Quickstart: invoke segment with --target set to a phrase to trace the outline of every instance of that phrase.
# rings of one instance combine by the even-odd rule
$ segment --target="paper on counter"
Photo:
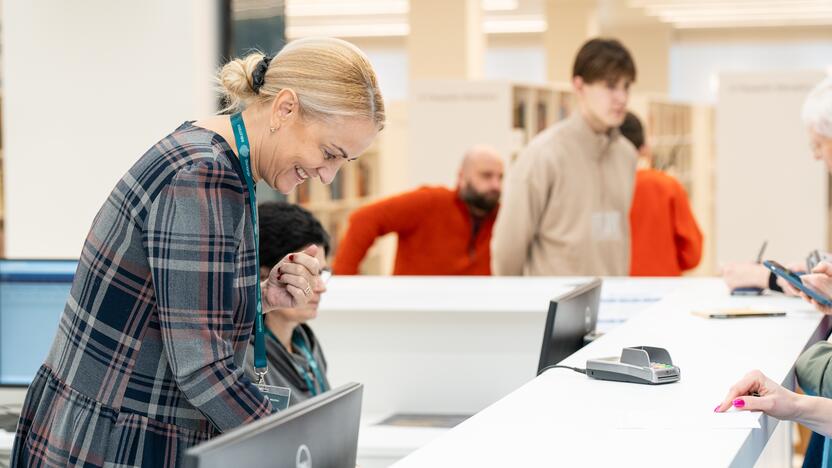
[[[753,429],[761,427],[759,420],[761,416],[761,412],[737,411],[731,411],[724,413],[715,413],[708,411],[680,413],[671,411],[632,411],[622,412],[617,429]]]

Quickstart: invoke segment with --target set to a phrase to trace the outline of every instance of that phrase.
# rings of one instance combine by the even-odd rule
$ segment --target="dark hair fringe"
[[[633,59],[627,48],[616,39],[595,38],[588,41],[583,45],[576,56],[573,68],[573,77],[580,77],[587,83],[593,83],[599,81],[613,82],[623,77],[632,81],[636,81],[636,67]]]

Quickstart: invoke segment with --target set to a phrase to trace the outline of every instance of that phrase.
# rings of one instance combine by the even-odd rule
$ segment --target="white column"
[[[596,0],[547,0],[545,4],[545,13],[547,21],[547,29],[543,36],[543,40],[546,53],[548,80],[558,82],[571,82],[572,70],[575,56],[583,43],[588,39],[598,34],[599,28]]]
[[[485,37],[482,30],[482,14],[479,0],[411,0],[409,13],[410,33],[406,40],[409,57],[411,82],[420,79],[475,79],[482,78],[485,46]]]
[[[637,70],[637,78],[633,91],[666,94],[669,90],[669,57],[672,38],[672,28],[665,24],[656,22],[655,24],[643,24],[603,29],[601,34],[605,37],[618,39],[630,52],[635,62]]]
[[[217,109],[212,80],[220,53],[217,40],[218,2],[149,0],[137,2],[39,0],[38,2],[2,1],[4,171],[6,255],[12,257],[78,257],[94,216],[118,180],[151,146],[185,121],[209,116]]]

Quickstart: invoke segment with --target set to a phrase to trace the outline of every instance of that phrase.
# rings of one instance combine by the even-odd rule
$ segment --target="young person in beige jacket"
[[[573,86],[579,105],[573,115],[545,130],[532,140],[509,170],[503,205],[497,217],[492,239],[492,273],[498,275],[628,275],[630,259],[630,237],[629,214],[634,187],[637,151],[617,130],[626,116],[630,85],[636,78],[636,67],[628,50],[617,40],[593,39],[583,45],[576,57],[573,69]]]

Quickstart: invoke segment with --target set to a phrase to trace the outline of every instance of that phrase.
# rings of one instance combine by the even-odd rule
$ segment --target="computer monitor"
[[[0,386],[28,386],[48,353],[58,327],[71,287],[77,267],[77,260],[34,260],[0,259]]]
[[[186,453],[184,466],[192,468],[225,468],[231,466],[251,468],[264,467],[314,468],[321,467],[344,468],[355,468],[356,461],[363,386],[357,383],[350,383],[319,395],[273,415],[240,427],[189,449]]]
[[[602,281],[598,277],[587,283],[580,285],[573,290],[550,301],[544,332],[538,368],[538,373],[544,368],[558,363],[584,346],[586,336],[594,331],[596,326],[601,293]]]

